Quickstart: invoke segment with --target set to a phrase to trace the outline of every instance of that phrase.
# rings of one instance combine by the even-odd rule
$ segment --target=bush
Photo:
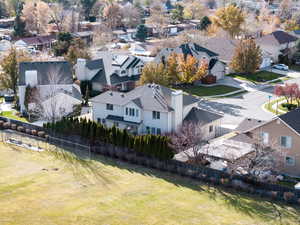
[[[3,126],[5,122],[6,121],[0,120],[0,128],[3,128]]]
[[[284,192],[283,194],[283,198],[286,202],[291,203],[293,200],[295,196],[294,193],[290,192]]]
[[[11,126],[10,122],[5,122],[3,125],[3,126],[5,129],[9,129]]]
[[[15,124],[11,124],[11,128],[12,130],[16,130],[17,129],[17,125]]]
[[[31,130],[30,129],[26,129],[25,131],[27,134],[31,134]]]
[[[35,136],[37,135],[37,130],[33,130],[35,129],[31,130],[31,134]]]
[[[24,130],[26,129],[22,126],[18,126],[17,129],[17,131],[22,132],[26,131]]]
[[[37,131],[37,135],[40,137],[44,138],[45,136],[45,132],[43,131],[39,131],[38,133]]]
[[[288,103],[284,103],[283,102],[282,107],[286,108],[290,111],[296,109],[297,107],[297,105],[295,104]]]

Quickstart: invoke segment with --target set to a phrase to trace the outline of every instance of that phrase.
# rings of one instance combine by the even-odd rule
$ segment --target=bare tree
[[[65,10],[62,4],[53,4],[51,7],[49,15],[51,19],[51,20],[55,25],[58,31],[60,32],[65,31],[69,31],[70,24],[69,24],[71,19],[72,13],[71,11]]]
[[[201,147],[205,144],[205,141],[203,141],[203,135],[201,123],[185,122],[184,122],[177,132],[176,132],[169,134],[171,140],[171,144],[172,148],[176,151],[177,154],[182,154],[182,156],[187,158],[189,163],[200,164],[205,164],[206,162],[203,152],[204,151],[200,151]]]
[[[122,18],[122,14],[121,9],[119,5],[115,3],[111,3],[113,4],[107,4],[105,8],[103,10],[103,16],[105,20],[106,25],[112,29],[114,29],[121,25]]]
[[[282,149],[278,149],[273,143],[269,144],[264,144],[262,138],[258,138],[253,140],[254,141],[251,145],[251,149],[248,154],[246,154],[242,157],[238,159],[233,159],[228,162],[228,171],[233,174],[246,174],[250,176],[259,180],[267,179],[274,182],[276,174],[275,172],[281,169],[283,165],[283,161],[285,153]]]
[[[26,1],[22,12],[26,22],[26,27],[27,31],[33,33],[42,34],[47,32],[47,26],[50,20],[49,13],[49,7],[47,3],[40,1]]]
[[[54,122],[61,119],[62,117],[66,116],[69,112],[68,108],[70,103],[60,96],[61,93],[71,94],[72,90],[68,91],[62,87],[62,84],[66,84],[70,78],[64,76],[63,69],[62,65],[52,68],[48,71],[47,75],[48,81],[48,86],[43,85],[43,87],[38,87],[34,97],[30,105],[29,106],[29,110],[30,114],[41,119],[48,121]]]
[[[122,8],[122,21],[125,26],[129,28],[134,28],[141,23],[141,14],[139,10],[135,7],[131,5],[130,5]]]

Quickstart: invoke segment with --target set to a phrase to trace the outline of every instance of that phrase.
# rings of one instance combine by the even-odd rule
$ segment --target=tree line
[[[89,141],[91,145],[95,145],[100,142],[113,145],[117,147],[131,149],[138,153],[140,153],[152,157],[158,158],[163,160],[172,159],[174,155],[174,151],[169,144],[170,141],[168,137],[164,136],[156,135],[141,135],[139,136],[130,134],[126,129],[122,130],[117,128],[114,126],[110,128],[96,122],[84,119],[64,118],[62,120],[52,123],[48,123],[44,124],[44,128],[50,131],[65,135],[77,135]]]

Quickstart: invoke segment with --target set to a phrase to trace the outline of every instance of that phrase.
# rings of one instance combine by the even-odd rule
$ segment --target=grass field
[[[227,75],[229,76],[243,80],[245,80],[250,81],[255,83],[260,82],[264,82],[280,78],[282,75],[275,73],[267,71],[261,71],[251,75],[235,74],[231,74]]]
[[[239,89],[234,87],[222,85],[219,85],[215,86],[208,87],[200,86],[190,86],[192,87],[183,88],[182,90],[190,94],[200,96],[210,96],[226,94],[232,92],[239,90]]]
[[[39,153],[0,144],[0,225],[114,225],[203,225],[235,225],[300,224],[300,214],[299,209],[284,205],[271,203],[262,199],[256,199],[249,196],[237,194],[207,186],[199,182],[125,163],[107,159],[98,156],[90,161],[79,160],[75,157],[55,156],[46,152]]]

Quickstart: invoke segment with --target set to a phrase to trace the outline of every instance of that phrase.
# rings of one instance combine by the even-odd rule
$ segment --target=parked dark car
[[[14,101],[14,95],[4,95],[4,99],[6,103],[10,103]]]

